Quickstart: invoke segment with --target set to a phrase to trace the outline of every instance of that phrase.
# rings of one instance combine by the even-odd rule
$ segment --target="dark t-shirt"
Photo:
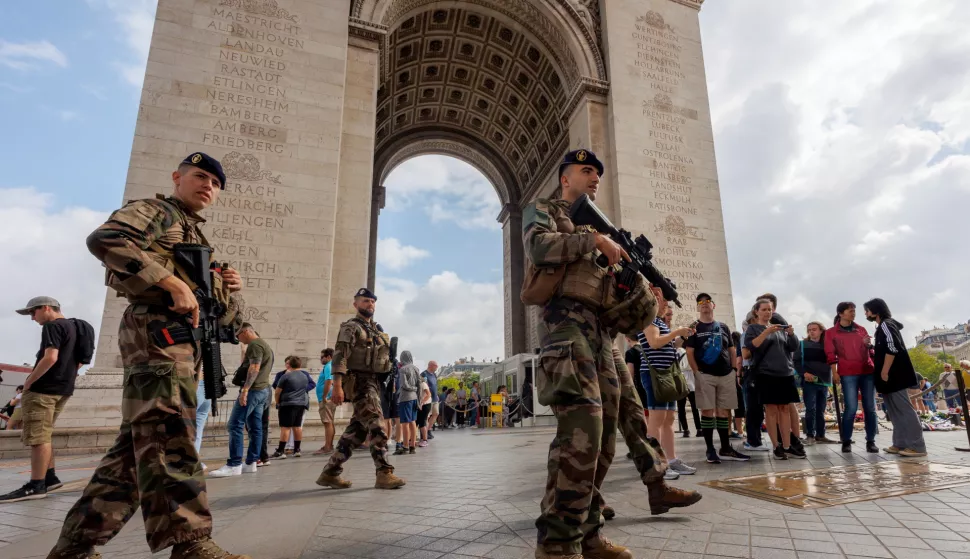
[[[694,349],[694,358],[701,373],[717,376],[725,376],[731,373],[733,369],[733,343],[730,330],[726,324],[716,321],[709,323],[697,322],[695,333],[686,340],[685,347]],[[722,338],[721,353],[719,357],[715,359],[713,363],[705,363],[702,358],[704,345],[711,337],[717,324],[720,324],[720,333]]]
[[[274,385],[274,388],[281,389],[280,397],[278,402],[279,406],[298,406],[305,407],[309,404],[308,389],[310,379],[307,373],[301,370],[294,371],[289,371],[282,375]]]
[[[35,366],[43,356],[47,348],[58,348],[58,357],[56,362],[44,375],[31,385],[29,391],[44,394],[69,396],[73,394],[78,367],[74,357],[77,333],[74,325],[69,319],[61,318],[43,325],[40,348],[36,356]]]
[[[247,347],[245,358],[246,364],[251,365],[257,363],[259,364],[260,370],[250,389],[253,392],[264,389],[270,386],[270,376],[274,361],[274,354],[268,343],[261,338],[255,338]]]
[[[647,397],[645,389],[643,385],[640,373],[641,363],[641,353],[636,347],[632,347],[626,351],[625,358],[625,363],[634,365],[633,379],[636,390],[641,400],[641,403],[645,405],[647,401]]]

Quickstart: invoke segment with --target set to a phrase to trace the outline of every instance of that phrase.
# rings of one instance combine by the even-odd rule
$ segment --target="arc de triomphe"
[[[698,19],[701,0],[159,0],[125,190],[124,200],[171,192],[170,171],[186,154],[199,149],[223,160],[229,186],[217,204],[205,212],[206,232],[221,260],[227,260],[244,275],[247,317],[280,354],[313,357],[334,338],[337,325],[352,314],[353,291],[374,281],[377,221],[384,194],[383,181],[398,163],[428,153],[452,155],[478,168],[492,182],[502,203],[505,281],[505,351],[508,356],[535,348],[533,317],[518,300],[524,267],[520,208],[555,188],[557,162],[568,149],[587,146],[603,159],[607,169],[597,204],[622,227],[647,234],[655,244],[656,265],[679,284],[686,306],[678,322],[691,318],[694,293],[707,290],[719,301],[719,318],[733,324],[731,292]],[[80,386],[107,388],[121,386],[116,329],[124,301],[108,294],[95,367]]]

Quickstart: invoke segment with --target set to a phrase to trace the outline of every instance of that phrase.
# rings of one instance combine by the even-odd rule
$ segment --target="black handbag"
[[[248,376],[249,367],[248,363],[242,363],[237,369],[234,373],[232,380],[232,384],[236,386],[242,387],[245,383]]]

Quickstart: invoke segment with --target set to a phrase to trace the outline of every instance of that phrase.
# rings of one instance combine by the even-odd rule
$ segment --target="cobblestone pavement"
[[[472,557],[515,559],[532,557],[535,538],[534,522],[545,478],[545,456],[552,430],[483,431],[463,430],[440,433],[430,446],[413,455],[393,457],[397,472],[409,481],[405,488],[391,492],[373,489],[374,474],[368,452],[357,452],[345,472],[356,485],[345,491],[322,489],[313,484],[326,458],[308,456],[276,462],[254,474],[209,481],[209,493],[215,519],[215,538],[226,548],[262,559],[317,558],[458,559]],[[813,559],[846,557],[970,559],[970,486],[814,510],[801,510],[701,487],[705,499],[681,513],[650,516],[645,491],[622,444],[603,493],[618,512],[605,531],[613,541],[631,547],[638,558],[742,557],[760,559]],[[0,559],[44,557],[55,541],[63,515],[79,495],[79,490],[29,502],[0,505]],[[807,447],[809,459],[777,463],[761,452],[748,463],[705,464],[702,438],[677,439],[679,456],[698,467],[698,474],[672,483],[696,488],[698,482],[783,470],[820,468],[895,459],[883,453],[871,456],[856,444],[852,454],[842,455],[837,444]],[[142,522],[138,515],[103,552],[105,558],[149,558]],[[970,455],[954,452],[954,445],[967,446],[966,432],[925,433],[932,461],[970,464]],[[58,462],[58,472],[64,481],[87,480],[98,457],[66,457]],[[18,488],[29,474],[29,465],[22,460],[0,463],[0,492]],[[204,452],[209,466],[220,466],[219,449]],[[890,435],[886,431],[876,441],[887,447]]]

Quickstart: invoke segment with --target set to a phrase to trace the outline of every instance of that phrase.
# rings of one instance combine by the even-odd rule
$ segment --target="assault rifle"
[[[220,267],[210,263],[212,248],[201,244],[178,243],[173,250],[173,258],[177,269],[181,270],[195,286],[194,292],[199,305],[199,328],[193,328],[187,316],[167,323],[157,321],[149,324],[149,330],[157,346],[164,347],[184,343],[199,343],[202,358],[203,380],[206,399],[212,400],[212,415],[218,415],[216,401],[227,392],[220,343],[239,344],[233,325],[219,325],[220,318],[226,313],[226,307],[213,294],[213,274],[229,267],[227,262]]]
[[[678,307],[682,307],[675,284],[661,273],[652,262],[652,244],[642,233],[635,240],[630,232],[623,229],[617,229],[610,221],[593,203],[585,193],[570,207],[570,218],[576,226],[590,225],[597,231],[608,236],[623,248],[631,258],[632,262],[621,260],[622,268],[617,280],[618,293],[621,299],[634,287],[635,273],[641,273],[652,285],[661,289],[665,300],[674,302]],[[601,254],[597,259],[597,264],[605,268],[609,264],[606,256]]]

